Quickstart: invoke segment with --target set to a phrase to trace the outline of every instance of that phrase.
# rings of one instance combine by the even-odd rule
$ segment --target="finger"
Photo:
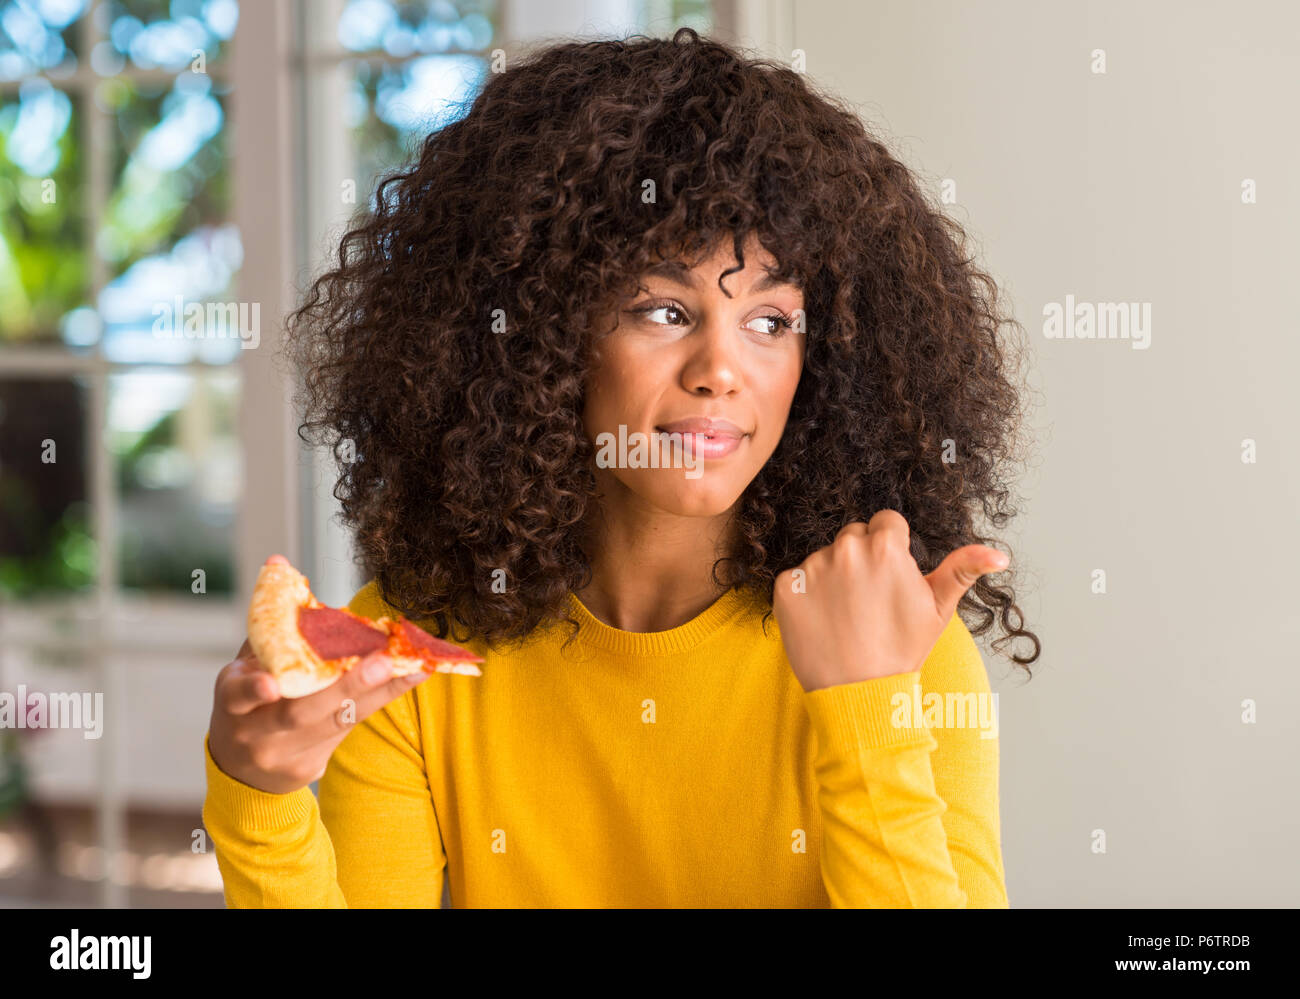
[[[331,744],[331,751],[348,733],[353,727],[397,698],[407,693],[434,674],[430,671],[421,669],[412,674],[384,680],[374,687],[361,691],[355,699],[346,697],[339,700],[329,717],[311,729],[306,738],[308,747],[304,752],[317,752],[321,743]],[[391,676],[392,663],[381,653],[373,653],[376,660],[384,659],[387,675]],[[312,782],[321,779],[327,769],[323,767],[312,778]]]
[[[373,664],[377,670],[381,663],[384,671],[379,683],[373,683],[373,676],[367,680],[366,685],[357,693],[357,722],[413,688],[433,674],[422,668],[410,674],[402,676],[393,676],[393,670],[395,665],[391,659],[381,653],[376,653],[362,662],[361,668],[366,669]]]
[[[311,745],[340,737],[361,721],[393,700],[411,690],[431,674],[421,670],[410,676],[392,677],[393,662],[380,651],[367,657],[334,685],[310,696],[316,699],[319,712],[315,720],[305,727],[306,742]],[[365,673],[367,666],[375,665],[382,677],[377,683]]]
[[[866,533],[870,535],[878,532],[896,534],[901,539],[904,548],[908,548],[910,544],[910,528],[906,519],[897,511],[890,509],[882,509],[872,516],[866,526]]]
[[[359,703],[362,714],[359,717],[364,717],[413,689],[433,675],[433,671],[421,667],[412,673],[392,678],[364,694]]]
[[[357,705],[370,691],[381,687],[392,679],[393,661],[381,650],[367,655],[328,686],[319,691],[293,700],[286,708],[293,717],[286,720],[291,727],[300,727],[317,732],[322,731],[320,722],[329,722],[323,728],[327,732],[333,724],[333,717],[338,711],[350,707],[354,713]]]
[[[364,656],[358,664],[344,676],[341,686],[348,695],[358,700],[368,696],[374,691],[382,688],[393,679],[394,662],[384,651],[380,650]]]
[[[365,719],[412,690],[431,676],[431,673],[422,669],[413,674],[393,678],[362,695],[356,702],[355,716],[352,720],[353,724],[359,723]]]
[[[931,573],[924,577],[930,585],[934,595],[936,608],[945,622],[952,617],[961,598],[982,575],[1003,570],[1008,562],[1007,557],[995,549],[980,545],[969,545],[955,550]]]
[[[279,688],[274,676],[256,664],[254,660],[240,659],[231,663],[225,671],[227,676],[218,683],[217,702],[222,709],[233,715],[244,715],[259,707],[281,699]]]
[[[867,533],[867,525],[860,521],[853,521],[843,526],[837,533],[833,540],[838,541],[842,538],[849,536],[858,536],[865,537]]]

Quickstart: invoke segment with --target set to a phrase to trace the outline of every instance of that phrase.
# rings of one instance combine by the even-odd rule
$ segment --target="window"
[[[259,335],[259,314],[238,302],[244,239],[234,220],[230,138],[230,53],[241,10],[235,0],[0,0],[0,590],[0,688],[94,692],[105,704],[102,739],[88,741],[81,731],[20,731],[0,748],[0,770],[10,786],[48,802],[98,804],[101,863],[79,874],[104,881],[104,902],[119,904],[124,878],[101,859],[118,856],[127,831],[122,806],[129,798],[167,807],[193,804],[194,737],[218,655],[230,656],[239,634],[236,522],[245,473],[238,424],[250,338]]]
[[[110,606],[126,593],[188,598],[196,593],[231,594],[234,520],[240,481],[239,451],[230,416],[239,396],[240,320],[250,323],[258,317],[232,310],[242,253],[240,235],[230,218],[225,53],[239,17],[235,0],[168,4],[160,0],[117,0],[92,6],[77,0],[3,0],[0,4],[0,296],[0,427],[5,430],[0,470],[0,516],[17,525],[0,548],[0,586],[9,599],[78,596],[99,586]]]

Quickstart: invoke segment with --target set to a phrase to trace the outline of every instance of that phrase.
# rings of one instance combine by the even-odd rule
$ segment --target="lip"
[[[736,451],[748,434],[728,421],[696,417],[672,422],[655,427],[661,433],[681,435],[679,446],[687,453],[700,458],[717,459],[726,457]]]
[[[659,425],[656,429],[664,432],[697,435],[702,435],[712,438],[732,438],[739,439],[748,435],[734,424],[726,420],[694,417]]]

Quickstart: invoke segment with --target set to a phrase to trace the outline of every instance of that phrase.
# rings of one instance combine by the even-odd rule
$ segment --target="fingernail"
[[[364,667],[363,678],[367,683],[374,684],[380,682],[390,675],[392,667],[389,660],[381,658],[370,662]]]
[[[1005,568],[1009,563],[1009,559],[1007,555],[1000,553],[991,558],[990,561],[993,571],[999,571]]]

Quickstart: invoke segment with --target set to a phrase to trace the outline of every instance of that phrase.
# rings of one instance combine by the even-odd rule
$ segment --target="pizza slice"
[[[275,676],[283,697],[304,697],[328,686],[372,652],[383,652],[394,661],[393,677],[404,676],[419,671],[483,675],[477,665],[486,660],[462,648],[435,637],[402,616],[372,620],[342,608],[327,607],[313,596],[307,579],[282,556],[274,555],[261,568],[254,589],[248,615],[248,640],[259,664]]]

